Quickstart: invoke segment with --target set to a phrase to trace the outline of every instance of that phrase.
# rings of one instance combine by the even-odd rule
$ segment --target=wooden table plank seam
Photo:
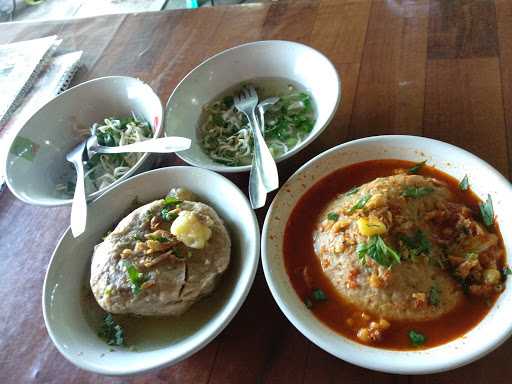
[[[361,75],[361,64],[364,60],[364,48],[361,51],[359,59],[359,67],[357,77],[356,85],[353,98],[352,108],[350,112],[348,125],[349,127],[349,132],[351,131],[353,115],[354,108],[356,104],[359,87],[360,82],[359,82]],[[366,47],[368,40],[368,29],[370,24],[372,8],[373,8],[374,0],[370,0],[370,11],[367,19],[365,31],[364,36],[364,42],[362,47]],[[349,133],[350,136],[350,140],[353,140],[354,138],[351,133]]]
[[[126,15],[118,15],[121,19],[119,23],[116,27],[112,38],[108,44],[104,46],[99,55],[98,54],[99,59],[94,62],[94,63],[89,70],[91,72],[95,70],[96,66],[100,64],[101,60],[101,57],[103,57],[104,53],[109,51],[109,49],[114,43],[114,41],[117,37],[120,30],[127,20],[128,16]]]
[[[507,106],[507,97],[506,90],[507,85],[510,86],[510,84],[505,84],[506,79],[508,79],[506,72],[509,70],[510,65],[506,66],[504,63],[505,59],[506,49],[501,45],[505,43],[500,37],[501,25],[498,13],[498,8],[503,2],[499,1],[494,8],[497,26],[498,46],[500,55],[500,75],[501,93],[504,113],[505,125],[506,127],[505,134],[507,145],[507,158],[509,166],[509,171],[506,176],[510,179],[512,176],[512,112]],[[512,7],[508,4],[504,3],[511,8],[508,10],[512,12]],[[510,32],[512,33],[512,27]]]
[[[215,355],[210,366],[210,367],[207,380],[206,381],[207,384],[210,384],[211,382],[214,369],[219,353],[220,349],[220,346],[221,342],[218,342],[216,346],[215,353]]]

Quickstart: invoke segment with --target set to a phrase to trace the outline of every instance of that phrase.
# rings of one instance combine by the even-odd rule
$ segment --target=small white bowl
[[[467,151],[446,143],[430,139],[411,136],[378,136],[352,141],[333,148],[319,155],[304,165],[285,183],[276,196],[267,214],[262,235],[262,260],[265,276],[275,300],[283,312],[299,331],[322,349],[346,361],[362,367],[384,372],[404,374],[425,374],[453,369],[476,360],[501,345],[512,334],[512,323],[509,318],[512,311],[512,280],[508,281],[506,288],[488,314],[478,325],[462,337],[437,347],[415,351],[395,351],[375,348],[359,344],[340,335],[319,320],[305,307],[292,286],[285,268],[282,249],[285,226],[293,209],[302,195],[323,177],[338,169],[363,161],[381,159],[397,159],[415,161],[427,160],[428,164],[458,179],[467,174],[473,191],[482,199],[491,194],[497,221],[500,226],[507,254],[512,256],[512,232],[507,229],[512,227],[512,186],[504,177],[487,163]]]
[[[277,163],[292,156],[310,144],[327,126],[335,114],[341,99],[341,83],[336,69],[326,56],[311,47],[299,43],[287,41],[270,40],[244,44],[221,52],[205,61],[191,71],[178,85],[169,98],[165,114],[165,131],[168,136],[175,135],[189,137],[193,140],[191,148],[176,154],[189,164],[221,172],[240,172],[250,170],[251,166],[228,166],[213,161],[201,148],[198,129],[203,106],[212,101],[223,92],[243,82],[260,78],[284,78],[302,85],[311,95],[316,109],[317,119],[312,131],[304,141],[288,152],[277,158]]]
[[[260,237],[257,220],[244,194],[231,182],[221,175],[204,169],[189,167],[168,167],[147,172],[126,180],[101,196],[89,205],[89,215],[95,219],[88,223],[85,233],[77,239],[73,238],[70,229],[66,231],[53,253],[45,278],[43,290],[43,314],[48,333],[58,350],[72,363],[85,370],[108,375],[129,375],[143,372],[179,362],[204,347],[225,328],[242,305],[251,286],[258,266]],[[127,214],[134,199],[143,202],[155,200],[167,194],[170,187],[184,187],[197,194],[200,200],[212,206],[226,224],[232,241],[232,251],[230,265],[212,296],[196,304],[183,316],[183,320],[196,325],[185,331],[178,331],[174,341],[161,345],[149,345],[146,350],[132,351],[128,349],[115,347],[116,352],[109,352],[109,346],[97,336],[97,331],[87,321],[83,313],[84,309],[81,304],[82,290],[89,287],[87,279],[94,246],[100,242],[102,237],[119,220]],[[202,311],[206,305],[210,313],[206,317]],[[172,321],[170,327],[181,319],[177,318]]]
[[[62,176],[68,174],[72,166],[65,159],[66,154],[81,141],[74,129],[79,128],[90,128],[93,123],[102,121],[108,117],[127,117],[134,113],[151,124],[155,137],[160,137],[162,130],[163,107],[159,98],[153,91],[150,86],[135,78],[119,76],[111,76],[90,80],[69,89],[47,103],[28,120],[10,145],[5,164],[6,183],[15,196],[26,203],[43,206],[55,206],[71,204],[72,199],[56,191],[56,185],[65,181]],[[107,187],[88,195],[87,199],[93,199],[139,171],[149,167],[148,153],[145,153],[133,167],[120,178]]]

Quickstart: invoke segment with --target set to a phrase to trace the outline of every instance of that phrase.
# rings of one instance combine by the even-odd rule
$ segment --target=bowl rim
[[[298,46],[314,52],[324,59],[334,69],[337,91],[337,99],[333,108],[324,125],[319,128],[317,132],[309,134],[304,141],[294,148],[274,160],[278,163],[287,159],[301,151],[313,142],[329,125],[333,119],[339,107],[343,97],[342,94],[343,87],[341,79],[336,67],[328,57],[320,51],[308,45],[296,41],[278,40],[260,40],[241,44],[221,51],[209,57],[197,65],[184,76],[173,90],[166,103],[163,117],[165,126],[164,133],[166,133],[168,115],[171,101],[182,84],[189,79],[196,70],[223,55],[232,51],[249,46],[256,46],[270,44],[282,44]],[[175,154],[182,160],[188,164],[198,167],[224,173],[237,173],[250,171],[252,165],[234,166],[213,163],[207,166],[192,159],[186,159],[178,152]]]
[[[48,278],[50,271],[54,264],[57,252],[66,236],[71,236],[71,230],[70,225],[60,237],[53,251],[45,273],[41,299],[44,323],[49,336],[54,345],[64,358],[76,366],[87,371],[104,375],[115,376],[125,376],[141,374],[176,364],[204,348],[228,326],[244,304],[254,283],[260,259],[260,248],[261,242],[260,227],[255,212],[251,208],[246,196],[233,182],[224,176],[207,169],[188,166],[168,166],[170,167],[159,168],[141,173],[120,183],[113,188],[95,199],[92,203],[116,193],[118,187],[126,183],[145,178],[148,174],[163,172],[185,172],[191,168],[207,175],[221,180],[234,189],[243,197],[247,208],[251,211],[252,222],[247,223],[247,227],[252,227],[253,239],[253,249],[248,253],[252,259],[251,263],[245,268],[250,268],[247,283],[239,293],[237,301],[230,311],[226,310],[221,323],[202,339],[195,343],[193,347],[176,357],[171,357],[161,364],[148,364],[144,369],[132,369],[128,367],[122,370],[100,369],[90,365],[62,346],[53,328],[53,322],[50,318],[50,305],[46,298],[47,292],[50,288]],[[233,300],[233,291],[228,300]]]
[[[114,81],[117,80],[130,81],[134,80],[144,86],[148,87],[158,100],[160,105],[160,115],[157,127],[152,127],[153,133],[153,138],[157,138],[161,136],[164,130],[164,114],[163,105],[160,98],[149,84],[138,78],[129,76],[114,75],[112,76],[105,76],[91,79],[78,84],[64,91],[48,101],[35,111],[12,138],[10,142],[6,145],[7,151],[2,166],[3,175],[5,175],[5,181],[9,189],[16,198],[28,204],[44,207],[54,207],[68,205],[72,204],[73,198],[66,199],[62,199],[58,202],[52,203],[46,203],[38,199],[35,199],[19,194],[9,181],[8,172],[8,168],[9,155],[14,142],[26,125],[34,119],[35,115],[52,103],[56,102],[70,93],[83,86],[89,86],[94,83]],[[141,167],[144,162],[149,157],[150,153],[145,152],[135,164],[122,176],[106,187],[96,191],[86,196],[88,202],[92,201],[113,188],[120,183],[128,179]]]
[[[412,367],[406,364],[401,364],[400,356],[411,353],[415,354],[433,350],[448,344],[458,339],[452,340],[439,346],[417,351],[411,350],[391,350],[381,349],[384,351],[397,353],[396,363],[392,366],[382,364],[377,360],[370,361],[361,359],[358,354],[341,356],[332,346],[324,344],[320,337],[317,337],[316,327],[308,325],[293,308],[289,309],[285,301],[281,296],[280,290],[274,282],[272,270],[273,266],[267,253],[271,241],[268,235],[270,223],[273,215],[277,198],[287,183],[296,179],[310,168],[318,161],[331,154],[362,143],[372,143],[384,141],[384,145],[393,140],[416,140],[420,143],[429,143],[462,153],[480,163],[485,170],[505,183],[509,183],[512,193],[512,185],[501,173],[484,160],[464,149],[442,141],[424,137],[411,135],[382,135],[362,138],[343,143],[329,149],[319,154],[304,164],[290,176],[273,200],[267,212],[262,230],[261,251],[262,266],[267,283],[274,299],[283,313],[294,326],[300,332],[315,345],[337,358],[358,366],[376,371],[397,374],[430,374],[448,371],[471,363],[488,354],[503,344],[512,334],[512,322],[508,327],[504,327],[499,337],[493,342],[483,344],[461,357],[439,364],[435,364],[430,366]],[[357,343],[361,348],[359,352],[363,355],[378,348],[368,346]],[[355,343],[337,332],[333,331],[344,342]],[[496,304],[490,310],[497,310]],[[301,194],[303,195],[309,188]]]

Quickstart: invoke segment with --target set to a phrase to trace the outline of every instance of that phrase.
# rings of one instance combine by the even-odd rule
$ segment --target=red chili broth
[[[284,258],[287,271],[293,286],[300,298],[304,301],[310,296],[312,290],[306,285],[302,272],[306,265],[315,287],[321,289],[326,293],[328,300],[321,302],[315,302],[311,309],[315,316],[335,331],[348,338],[358,342],[354,328],[347,325],[346,319],[360,313],[360,309],[346,302],[339,294],[323,272],[320,263],[313,250],[313,235],[316,219],[325,206],[340,194],[377,178],[393,175],[394,169],[410,169],[416,163],[400,160],[375,160],[355,164],[338,170],[323,178],[303,195],[295,207],[286,225],[284,240]],[[381,341],[370,344],[376,347],[397,350],[407,350],[414,349],[407,334],[411,330],[419,331],[426,336],[426,341],[422,348],[429,348],[448,342],[465,334],[483,319],[497,299],[498,294],[491,300],[486,301],[473,297],[465,296],[459,306],[449,313],[437,319],[429,321],[391,321],[391,327],[385,332]],[[471,190],[463,191],[458,188],[459,182],[454,178],[432,167],[423,166],[417,174],[434,178],[446,183],[456,197],[456,201],[463,203],[478,214],[480,200]],[[496,224],[496,233],[500,235]]]

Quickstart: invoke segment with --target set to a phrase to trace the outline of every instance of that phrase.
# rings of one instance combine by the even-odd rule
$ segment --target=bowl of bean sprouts
[[[5,164],[7,184],[16,197],[27,203],[44,206],[54,206],[70,204],[73,196],[76,176],[72,165],[64,159],[71,149],[90,135],[96,135],[99,145],[114,146],[130,144],[160,136],[162,132],[163,107],[159,98],[150,87],[139,79],[121,76],[109,76],[88,81],[69,89],[47,103],[26,122],[10,145]],[[97,154],[84,163],[86,192],[88,200],[94,199],[132,175],[150,169],[154,157],[146,153],[129,153],[124,154]]]
[[[189,164],[220,172],[242,172],[250,170],[253,148],[253,138],[247,119],[236,108],[233,102],[235,96],[244,86],[253,85],[257,90],[260,102],[275,96],[279,99],[264,112],[264,124],[262,131],[266,143],[276,162],[283,161],[303,149],[319,136],[331,121],[341,101],[341,82],[334,66],[326,56],[311,47],[295,42],[277,41],[259,41],[238,46],[221,52],[208,59],[192,70],[178,85],[171,95],[166,106],[165,121],[165,134],[191,137],[192,143],[191,148],[176,154]]]

